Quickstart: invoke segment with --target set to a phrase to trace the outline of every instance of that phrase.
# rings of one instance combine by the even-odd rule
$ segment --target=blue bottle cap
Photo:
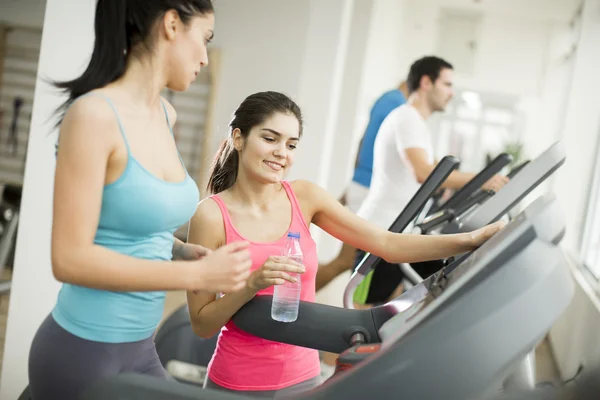
[[[289,232],[287,236],[289,237],[287,238],[291,238],[300,239],[300,233],[298,232]]]

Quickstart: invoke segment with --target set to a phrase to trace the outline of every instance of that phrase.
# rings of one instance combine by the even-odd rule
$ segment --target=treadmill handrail
[[[565,162],[566,154],[564,146],[561,141],[556,142],[535,159],[525,164],[519,172],[515,174],[511,180],[499,191],[474,212],[469,215],[456,226],[447,225],[442,231],[442,233],[455,233],[475,230],[496,221],[500,218],[559,168]]]
[[[439,212],[439,214],[434,215],[427,219],[422,223],[415,227],[417,232],[421,234],[428,234],[442,225],[462,216],[465,213],[470,210],[475,206],[484,202],[489,198],[494,195],[495,192],[491,191],[479,191],[464,202],[456,207],[456,209],[447,209]]]
[[[428,234],[433,230],[439,228],[442,224],[447,223],[455,218],[459,218],[466,212],[470,210],[476,205],[484,203],[488,199],[496,193],[493,191],[488,191],[480,190],[474,194],[454,209],[443,209],[425,219],[415,227],[417,232],[421,234]],[[526,161],[511,170],[512,171],[506,176],[512,179],[531,161]]]
[[[416,217],[420,211],[426,204],[430,197],[434,194],[453,171],[459,167],[460,162],[455,156],[444,156],[431,173],[419,188],[415,194],[403,210],[392,224],[388,230],[392,232],[402,232]]]
[[[440,161],[403,210],[388,230],[395,233],[403,232],[409,224],[413,221],[420,211],[426,204],[430,197],[440,188],[443,183],[454,170],[458,168],[460,162],[455,156],[444,156]],[[357,287],[368,273],[372,270],[381,259],[380,257],[367,253],[353,273],[344,293],[344,308],[353,309],[353,297]]]
[[[376,326],[371,309],[359,310],[353,310],[300,300],[297,320],[290,323],[279,322],[272,319],[271,315],[272,295],[260,295],[255,297],[233,315],[232,320],[239,329],[264,339],[335,353],[341,353],[351,346],[353,336],[358,333],[362,334],[366,343],[380,343],[378,330],[382,325]],[[392,316],[381,310],[377,313],[380,325]]]
[[[436,210],[437,211],[444,209],[454,209],[470,197],[477,191],[491,178],[500,171],[514,159],[509,153],[503,153],[499,155],[488,165],[459,190],[449,199]]]

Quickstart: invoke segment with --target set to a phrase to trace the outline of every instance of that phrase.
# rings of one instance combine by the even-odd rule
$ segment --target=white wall
[[[600,47],[597,42],[600,35],[600,0],[586,0],[581,23],[581,38],[578,44],[576,56],[574,60],[572,81],[570,89],[561,139],[565,145],[568,159],[557,178],[553,189],[557,193],[557,198],[565,210],[567,222],[567,231],[563,244],[568,250],[579,252],[589,194],[595,162],[598,156],[597,152],[600,133],[600,103],[597,99],[600,88],[600,80],[593,78],[597,73],[600,62]]]
[[[354,160],[357,145],[354,130],[357,120],[356,116],[359,111],[358,106],[360,102],[360,86],[365,64],[365,55],[371,23],[371,14],[373,7],[373,0],[360,0],[353,3],[351,26],[348,42],[346,57],[341,60],[345,65],[340,96],[339,109],[335,121],[335,128],[330,138],[334,147],[329,156],[329,171],[326,175],[324,185],[331,194],[337,198],[342,194],[350,180],[350,176],[346,177]],[[348,281],[349,273],[341,275],[323,289],[317,293],[317,301],[328,304],[342,306],[342,294]],[[320,232],[318,244],[319,260],[329,260],[337,255],[341,246],[341,242],[325,232]]]
[[[310,14],[299,86],[298,102],[303,111],[304,119],[304,134],[296,154],[294,167],[290,174],[289,179],[301,178],[310,180],[322,186],[326,185],[330,166],[329,159],[333,150],[333,141],[337,127],[337,116],[345,71],[345,62],[352,19],[353,0],[309,0]]]
[[[0,389],[0,399],[16,399],[27,383],[27,363],[30,343],[37,328],[54,305],[59,286],[52,276],[50,260],[50,240],[54,161],[54,146],[56,139],[52,127],[52,121],[48,121],[48,115],[63,101],[41,78],[65,79],[75,76],[86,62],[91,52],[93,40],[93,28],[94,0],[48,0],[44,22],[37,84],[35,94],[25,173],[25,181],[21,206],[21,216],[14,269]],[[64,21],[69,21],[69,29],[64,29]]]
[[[575,265],[577,261],[573,260],[571,265],[575,284],[575,291],[571,303],[560,318],[554,325],[549,334],[549,338],[557,366],[562,379],[569,379],[575,375],[580,365],[584,366],[584,372],[600,365],[600,349],[598,337],[600,330],[600,302],[594,289],[590,284],[587,276]]]
[[[304,55],[309,13],[309,0],[286,2],[275,0],[254,0],[250,1],[215,1],[216,20],[213,46],[221,49],[221,65],[219,73],[219,91],[217,95],[214,122],[214,140],[213,147],[215,151],[228,132],[228,125],[232,113],[245,97],[258,91],[273,90],[285,93],[297,100],[299,92],[299,82]]]
[[[572,84],[567,98],[564,123],[562,124],[561,137],[567,152],[567,161],[554,183],[553,189],[565,212],[566,232],[562,245],[573,258],[572,264],[580,264],[579,254],[583,229],[594,167],[598,157],[597,151],[600,134],[600,104],[597,100],[597,94],[600,90],[600,82],[593,77],[597,72],[600,61],[600,48],[597,41],[600,36],[600,0],[586,0],[581,19],[581,34],[572,68]],[[600,349],[598,335],[600,328],[600,303],[596,284],[589,274],[574,268],[573,273],[576,284],[575,296],[570,306],[550,332],[550,338],[559,368],[563,378],[568,378],[574,375],[581,363],[587,370],[600,364]]]
[[[364,56],[364,63],[361,82],[361,87],[358,96],[357,114],[354,135],[355,143],[359,142],[367,125],[370,109],[377,98],[386,91],[397,87],[406,76],[408,72],[408,66],[404,60],[407,58],[407,48],[412,40],[408,40],[404,34],[406,23],[407,4],[406,0],[373,0],[366,52]]]

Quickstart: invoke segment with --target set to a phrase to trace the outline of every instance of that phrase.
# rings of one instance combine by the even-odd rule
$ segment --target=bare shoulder
[[[313,182],[306,180],[295,180],[290,183],[296,197],[305,215],[311,217],[307,219],[312,221],[312,216],[313,216],[327,206],[333,199],[328,192]]]
[[[224,244],[226,240],[223,217],[219,207],[213,199],[207,197],[199,203],[194,214],[190,220],[189,229],[188,241],[201,244],[211,248],[215,248]]]
[[[101,96],[92,95],[88,95],[75,100],[66,112],[60,128],[60,142],[76,142],[78,146],[85,145],[97,150],[102,149],[110,149],[117,144],[119,125],[114,111],[106,99]]]
[[[296,196],[308,199],[319,200],[314,198],[325,192],[325,190],[316,184],[310,181],[306,180],[299,179],[289,182]]]
[[[223,226],[223,218],[220,209],[215,200],[209,197],[207,197],[199,202],[195,212],[192,218],[193,221],[214,227],[218,225]]]
[[[115,114],[107,99],[102,96],[90,94],[79,98],[74,101],[65,114],[64,123],[73,122],[82,122],[91,123],[89,128],[94,128],[96,123],[99,123],[104,126],[108,125],[118,126]]]
[[[175,109],[170,103],[168,100],[161,96],[161,99],[166,108],[169,120],[171,126],[175,125],[175,124],[177,120],[177,113]]]

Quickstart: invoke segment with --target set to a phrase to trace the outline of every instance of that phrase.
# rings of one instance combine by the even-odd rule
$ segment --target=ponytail
[[[125,70],[126,60],[126,55],[130,45],[128,38],[130,36],[127,31],[127,17],[126,0],[98,0],[95,16],[95,40],[92,55],[88,65],[82,75],[73,80],[62,82],[53,82],[55,86],[68,94],[68,99],[56,111],[60,113],[59,124],[69,106],[79,97],[95,89],[100,88],[116,80],[122,76]]]
[[[216,194],[224,191],[230,188],[236,181],[238,172],[239,156],[237,151],[234,147],[231,138],[224,140],[216,154],[216,155],[210,168],[209,175],[210,177],[207,186],[208,193]]]

